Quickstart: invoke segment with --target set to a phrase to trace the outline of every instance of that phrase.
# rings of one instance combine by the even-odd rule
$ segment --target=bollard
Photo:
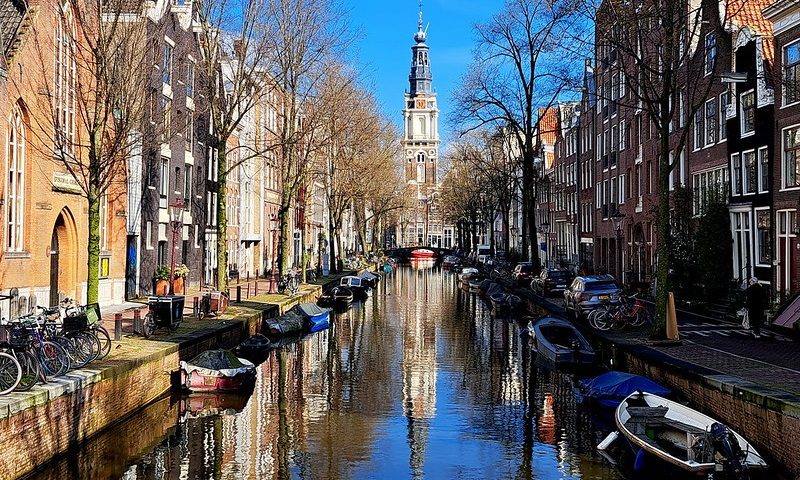
[[[247,289],[246,298],[249,299],[250,297],[250,282],[248,281],[247,285]]]
[[[236,301],[237,303],[241,303],[241,285],[237,285],[236,292]]]
[[[254,296],[258,296],[258,279],[256,279],[254,283]]]
[[[114,340],[120,340],[120,339],[122,335],[122,313],[117,313],[116,312],[114,322],[115,320]]]
[[[142,332],[142,326],[140,313],[140,309],[134,309],[133,328],[135,334],[141,334]]]
[[[196,319],[200,318],[199,317],[199,299],[196,295],[193,298],[193,317]]]

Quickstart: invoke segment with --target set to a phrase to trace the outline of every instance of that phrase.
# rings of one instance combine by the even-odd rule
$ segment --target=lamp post
[[[545,220],[541,222],[540,221],[539,230],[543,235],[545,239],[545,255],[543,261],[543,266],[547,268],[547,264],[549,256],[549,247],[548,243],[550,230],[550,223],[546,217]]]
[[[270,231],[272,235],[272,255],[270,280],[268,293],[277,293],[277,287],[275,271],[276,267],[277,242],[276,237],[277,235],[279,222],[277,216],[274,214],[270,216]]]
[[[618,281],[622,282],[622,233],[625,216],[617,209],[615,213],[610,216],[616,236],[617,250],[616,272],[618,277]]]
[[[170,296],[175,294],[173,284],[176,264],[175,263],[175,251],[177,248],[177,236],[182,226],[182,221],[185,204],[181,199],[177,198],[169,207],[170,221],[173,233],[172,238],[172,246],[170,266],[170,275],[169,292]]]

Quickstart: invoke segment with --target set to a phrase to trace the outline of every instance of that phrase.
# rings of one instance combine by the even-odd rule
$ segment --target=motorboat
[[[359,299],[366,299],[369,295],[369,287],[363,282],[362,278],[355,276],[345,276],[340,279],[339,286],[346,287],[352,291],[354,298]]]
[[[643,376],[623,372],[611,371],[602,374],[596,377],[579,381],[578,390],[582,401],[607,409],[616,409],[620,402],[635,392],[649,392],[664,397],[668,397],[672,394],[671,390]]]
[[[336,286],[330,290],[322,294],[317,301],[317,306],[324,307],[333,308],[334,311],[341,312],[348,310],[351,306],[353,299],[353,292],[348,287]]]
[[[714,419],[675,401],[647,392],[635,392],[624,399],[615,410],[615,422],[620,434],[625,438],[636,453],[636,463],[645,463],[652,457],[686,472],[698,475],[707,475],[722,470],[729,477],[740,479],[748,478],[748,471],[765,469],[767,465],[756,449],[738,433]],[[610,443],[608,438],[602,443]]]
[[[327,308],[323,308],[313,303],[303,303],[295,306],[291,310],[301,315],[305,320],[305,327],[312,333],[322,330],[329,327],[329,320],[331,309]]]
[[[480,275],[480,271],[476,268],[468,267],[470,268],[464,268],[459,275],[459,280],[463,283],[468,283],[468,281],[471,277]]]
[[[521,309],[523,302],[519,296],[503,292],[495,293],[489,296],[495,315],[502,314],[511,314],[515,313]]]
[[[541,356],[556,366],[573,366],[592,365],[595,360],[595,353],[587,339],[569,322],[553,317],[543,317],[534,323],[531,329],[532,334],[531,345],[537,352]]]
[[[452,268],[459,264],[460,262],[460,258],[456,256],[452,255],[448,255],[443,258],[442,265],[443,268]]]
[[[362,279],[362,283],[364,283],[367,287],[371,288],[375,288],[380,280],[380,276],[374,273],[368,271],[364,271],[357,276]]]
[[[201,353],[190,361],[180,361],[181,386],[193,392],[214,391],[239,391],[251,384],[255,379],[255,364],[245,359],[237,357],[234,353],[226,350],[208,350]]]
[[[409,255],[409,259],[432,259],[436,257],[436,253],[431,250],[422,248],[418,248],[411,251]]]

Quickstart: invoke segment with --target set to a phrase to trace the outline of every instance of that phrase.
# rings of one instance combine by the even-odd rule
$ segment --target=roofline
[[[785,12],[787,10],[798,5],[797,1],[791,0],[779,0],[762,9],[763,14],[766,19],[771,20]]]

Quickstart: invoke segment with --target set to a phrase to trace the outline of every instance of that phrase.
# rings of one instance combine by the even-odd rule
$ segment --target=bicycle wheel
[[[14,391],[27,391],[31,389],[41,377],[40,366],[39,362],[35,355],[30,351],[25,351],[21,352],[15,352],[15,356],[20,364],[22,371],[22,375],[20,381]]]
[[[279,279],[277,285],[277,292],[280,294],[284,294],[284,291],[285,293],[287,286],[287,282],[283,279]]]
[[[88,361],[88,357],[79,342],[77,342],[71,338],[61,335],[57,335],[50,337],[50,341],[58,344],[65,350],[70,360],[70,368],[82,368]]]
[[[594,327],[601,331],[605,331],[610,330],[612,326],[615,322],[614,317],[614,313],[609,309],[601,310],[594,318]]]
[[[142,335],[146,338],[150,338],[153,334],[156,328],[156,323],[152,313],[148,313],[145,317],[142,322]]]
[[[101,349],[101,344],[97,337],[89,331],[75,333],[71,338],[71,339],[80,350],[84,357],[85,361],[84,365],[93,361],[99,357]]]
[[[106,357],[110,352],[111,348],[111,340],[110,335],[106,329],[102,325],[98,325],[92,328],[91,332],[97,339],[100,345],[100,350],[97,359],[102,359]]]
[[[36,349],[37,355],[46,375],[57,376],[62,376],[70,369],[70,357],[64,348],[57,343],[49,341],[43,341]]]
[[[639,308],[635,313],[629,320],[630,325],[637,327],[644,325],[646,323],[651,323],[651,319],[650,312],[645,308]]]
[[[22,369],[15,357],[5,352],[0,352],[0,394],[5,394],[10,392],[18,386],[22,376]]]

